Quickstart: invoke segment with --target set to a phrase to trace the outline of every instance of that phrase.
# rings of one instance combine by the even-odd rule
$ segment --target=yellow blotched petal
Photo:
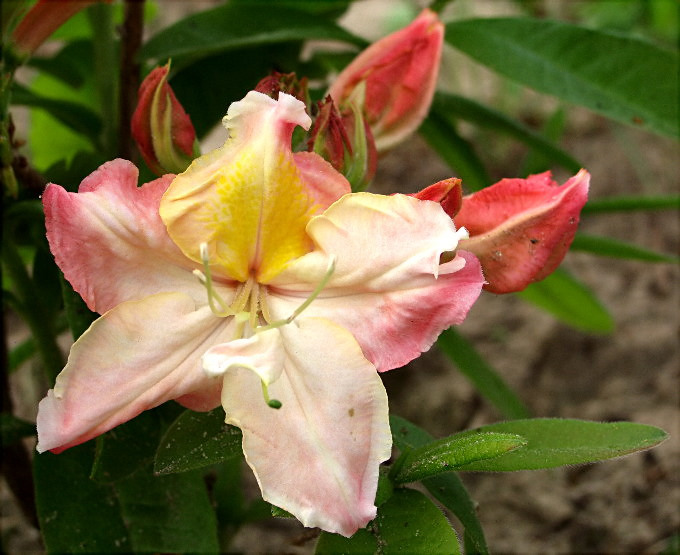
[[[224,146],[196,160],[187,171],[175,178],[161,201],[160,213],[172,239],[189,258],[201,262],[200,244],[206,242],[211,264],[219,273],[243,282],[253,276],[259,283],[266,283],[283,270],[288,262],[308,252],[312,245],[305,231],[306,224],[318,210],[294,162],[290,145],[293,128],[297,125],[308,128],[311,123],[302,103],[289,95],[281,94],[278,102],[258,92],[250,92],[244,99],[231,105],[224,121],[231,134]]]

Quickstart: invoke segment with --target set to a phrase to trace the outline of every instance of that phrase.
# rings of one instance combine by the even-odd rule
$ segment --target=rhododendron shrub
[[[4,205],[3,284],[7,304],[24,318],[33,338],[9,354],[12,368],[33,355],[45,369],[34,425],[13,416],[3,404],[2,432],[8,481],[25,514],[38,524],[49,552],[226,552],[237,527],[269,515],[291,517],[317,532],[316,552],[460,552],[459,537],[432,498],[436,498],[459,519],[467,552],[489,552],[474,505],[456,471],[515,471],[577,464],[612,458],[651,447],[665,439],[663,430],[641,424],[529,418],[526,407],[453,327],[463,324],[480,295],[540,291],[578,240],[578,229],[592,175],[555,146],[515,124],[511,129],[573,176],[557,181],[548,167],[532,175],[493,180],[470,172],[475,160],[434,183],[404,180],[385,195],[370,191],[382,155],[398,147],[408,152],[417,129],[448,162],[475,155],[455,129],[456,108],[468,106],[467,119],[502,121],[496,114],[436,90],[445,40],[455,43],[435,7],[414,15],[410,24],[370,44],[340,26],[338,4],[233,2],[188,17],[143,41],[141,3],[127,2],[120,23],[111,3],[41,1],[3,6],[3,59],[7,59],[0,124]],[[410,373],[406,365],[438,344],[508,420],[436,439],[398,414],[382,383],[385,372]],[[23,157],[7,108],[12,100],[51,112],[59,119],[45,131],[35,117],[34,161]],[[14,70],[28,62],[79,88],[65,99],[14,83]],[[40,46],[66,20],[66,45],[53,60],[42,58]],[[222,117],[222,146],[211,150],[200,143]],[[252,473],[260,492],[256,501],[242,494],[243,471]],[[355,49],[353,61],[324,49],[329,39]],[[56,337],[69,327],[75,337],[65,361]],[[92,31],[85,42],[75,15],[83,9]],[[20,438],[37,435],[36,451],[29,454]],[[61,133],[66,125],[79,140]]]

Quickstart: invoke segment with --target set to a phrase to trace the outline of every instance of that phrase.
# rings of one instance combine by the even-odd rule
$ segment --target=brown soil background
[[[568,255],[564,266],[595,291],[616,319],[616,329],[611,335],[592,335],[573,330],[516,297],[484,293],[459,331],[469,339],[529,406],[534,416],[581,418],[601,421],[629,420],[662,427],[670,433],[670,439],[653,450],[604,463],[544,471],[503,474],[466,474],[462,477],[479,506],[479,513],[492,553],[659,553],[665,549],[668,538],[680,530],[680,351],[678,337],[680,291],[677,266],[608,259],[575,252]],[[614,124],[589,112],[570,108],[562,145],[592,173],[591,199],[612,195],[678,193],[678,148],[674,142]],[[383,374],[392,412],[408,418],[438,436],[500,420],[499,416],[439,352],[432,350],[405,368]],[[677,211],[584,216],[580,227],[584,232],[617,238],[662,252],[678,255],[680,228]],[[373,190],[380,192],[412,192],[453,174],[417,136],[382,158]],[[245,526],[233,540],[234,553],[312,553],[315,533],[283,518]],[[496,106],[508,103],[499,99],[499,83],[482,70],[450,54],[444,62],[443,73],[456,69],[454,90]],[[526,152],[515,143],[462,128],[486,161],[492,160],[490,171],[495,179],[520,175],[518,161]],[[39,552],[36,531],[26,526],[11,504],[3,482],[1,528],[10,553]],[[514,94],[509,111],[532,124],[543,121],[556,104],[528,93]],[[568,176],[556,170],[558,181]]]

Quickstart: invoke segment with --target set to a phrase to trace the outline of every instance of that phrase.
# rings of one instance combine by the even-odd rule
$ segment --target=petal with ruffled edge
[[[174,176],[170,174],[137,188],[138,170],[131,162],[119,158],[103,165],[82,182],[78,193],[70,193],[57,185],[49,184],[43,195],[48,241],[57,263],[72,286],[83,298],[90,309],[101,314],[126,301],[140,299],[156,293],[181,290],[191,295],[195,300],[206,299],[205,290],[191,273],[193,263],[185,257],[171,240],[158,214],[159,200]]]
[[[366,357],[381,371],[402,366],[430,348],[441,331],[462,321],[479,294],[484,281],[478,261],[470,253],[460,252],[448,262],[441,264],[442,259],[455,250],[464,232],[456,231],[451,220],[437,203],[400,195],[388,197],[366,193],[346,195],[309,224],[307,230],[315,245],[314,251],[297,260],[270,285],[268,302],[273,319],[286,318],[301,304],[301,300],[323,280],[332,257],[336,258],[335,270],[324,289],[305,311],[303,315],[327,318],[349,330],[360,344]]]
[[[221,380],[206,376],[199,359],[211,345],[228,341],[234,335],[233,324],[214,316],[208,307],[197,308],[190,296],[180,293],[163,293],[140,300],[122,303],[95,321],[73,346],[66,366],[57,378],[55,386],[40,403],[37,420],[38,432],[38,451],[53,450],[57,452],[88,440],[172,398],[193,410],[209,410],[219,405]]]
[[[464,198],[461,209],[455,218],[456,225],[467,227],[471,237],[461,242],[461,247],[474,253],[480,260],[488,283],[484,288],[495,293],[507,293],[522,290],[532,282],[541,280],[554,271],[561,262],[573,240],[578,224],[581,210],[587,199],[590,175],[586,170],[582,170],[561,186],[552,180],[550,172],[530,176],[526,179],[506,179]]]
[[[349,332],[325,319],[301,318],[281,328],[286,354],[283,373],[269,388],[271,395],[283,403],[279,411],[269,407],[264,403],[259,377],[248,370],[240,369],[225,374],[222,398],[228,421],[243,430],[243,448],[248,463],[254,471],[265,500],[292,513],[305,525],[349,536],[376,516],[374,502],[377,485],[379,464],[390,457],[391,443],[386,392],[375,369],[364,357],[359,346]]]
[[[278,102],[259,92],[251,91],[244,99],[231,105],[224,119],[231,135],[224,146],[195,160],[187,171],[177,177],[169,187],[161,202],[160,213],[171,237],[187,256],[198,263],[202,260],[200,244],[205,243],[210,261],[216,273],[244,282],[254,275],[259,283],[265,283],[284,268],[289,261],[308,252],[312,246],[305,232],[307,221],[320,210],[315,198],[307,189],[305,174],[298,169],[291,148],[291,137],[296,124],[308,129],[311,121],[302,102],[287,94],[280,93]]]

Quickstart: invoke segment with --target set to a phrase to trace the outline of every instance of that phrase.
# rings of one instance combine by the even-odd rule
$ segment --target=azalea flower
[[[232,104],[224,121],[230,135],[224,146],[198,159],[181,176],[168,175],[137,188],[137,169],[124,159],[108,162],[83,181],[77,194],[51,183],[43,195],[49,244],[63,273],[92,310],[102,314],[72,347],[68,363],[38,409],[38,451],[60,451],[94,437],[171,398],[193,410],[208,410],[223,404],[227,422],[242,428],[244,454],[258,481],[264,499],[294,514],[304,524],[349,536],[373,519],[379,464],[390,456],[391,442],[386,393],[378,373],[402,366],[429,348],[443,329],[461,322],[479,294],[484,280],[476,257],[456,248],[467,232],[456,227],[439,203],[401,195],[350,194],[348,181],[314,152],[292,153],[290,143],[295,125],[309,128],[311,121],[300,101],[282,92],[277,100],[252,91],[241,101]]]

